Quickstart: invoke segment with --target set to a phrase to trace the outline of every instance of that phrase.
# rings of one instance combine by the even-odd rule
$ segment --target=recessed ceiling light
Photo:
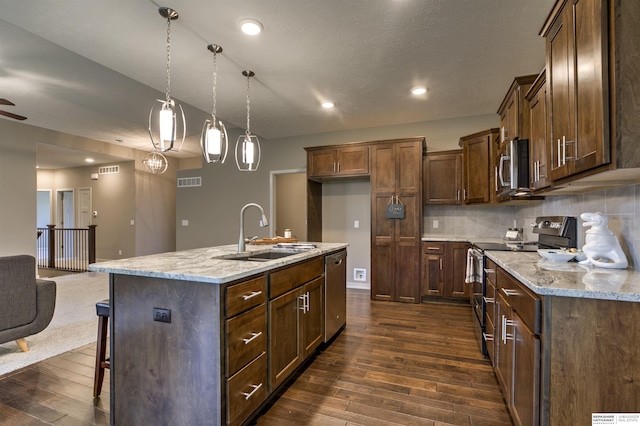
[[[426,93],[427,89],[424,87],[416,87],[412,89],[411,92],[414,95],[421,95]]]
[[[87,158],[86,157],[85,162],[89,163],[93,163],[94,161],[94,159],[92,158]]]
[[[258,21],[250,18],[240,20],[240,27],[243,32],[248,35],[256,35],[260,33],[263,29],[263,25]]]
[[[329,101],[326,101],[321,104],[323,108],[329,109],[334,107],[334,103]]]

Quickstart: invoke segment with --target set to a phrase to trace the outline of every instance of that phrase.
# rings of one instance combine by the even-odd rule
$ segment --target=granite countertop
[[[233,260],[229,258],[242,254],[237,252],[237,245],[229,245],[195,249],[157,254],[97,263],[89,265],[89,271],[106,272],[116,274],[202,282],[217,284],[223,284],[261,273],[290,264],[346,248],[349,244],[343,243],[313,243],[317,247],[309,250],[297,251],[294,255],[262,262]],[[254,245],[246,244],[246,253],[255,253],[273,250],[273,245]],[[290,249],[276,249],[280,251],[286,251]]]
[[[484,251],[487,256],[534,292],[540,295],[544,295],[640,302],[640,272],[632,269],[609,269],[590,266],[584,266],[574,261],[561,263],[544,260],[535,252]]]

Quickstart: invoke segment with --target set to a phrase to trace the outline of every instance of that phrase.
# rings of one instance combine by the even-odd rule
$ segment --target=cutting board
[[[299,241],[295,238],[273,237],[275,238],[264,238],[252,241],[248,244],[262,245],[260,244],[268,244],[289,243],[295,243]]]

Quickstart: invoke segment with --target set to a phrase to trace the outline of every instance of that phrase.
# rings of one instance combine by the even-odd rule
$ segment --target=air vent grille
[[[202,182],[201,177],[186,177],[182,178],[178,178],[177,181],[177,187],[179,188],[192,187],[198,187],[202,186]]]
[[[99,174],[115,174],[119,173],[119,165],[115,165],[113,166],[107,166],[99,167]]]

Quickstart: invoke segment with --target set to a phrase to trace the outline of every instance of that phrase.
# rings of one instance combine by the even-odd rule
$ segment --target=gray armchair
[[[25,337],[33,335],[45,329],[49,324],[52,318],[55,306],[56,292],[56,283],[52,281],[36,279],[35,257],[27,255],[0,257],[0,344],[15,340],[22,351],[27,352],[28,348]]]

